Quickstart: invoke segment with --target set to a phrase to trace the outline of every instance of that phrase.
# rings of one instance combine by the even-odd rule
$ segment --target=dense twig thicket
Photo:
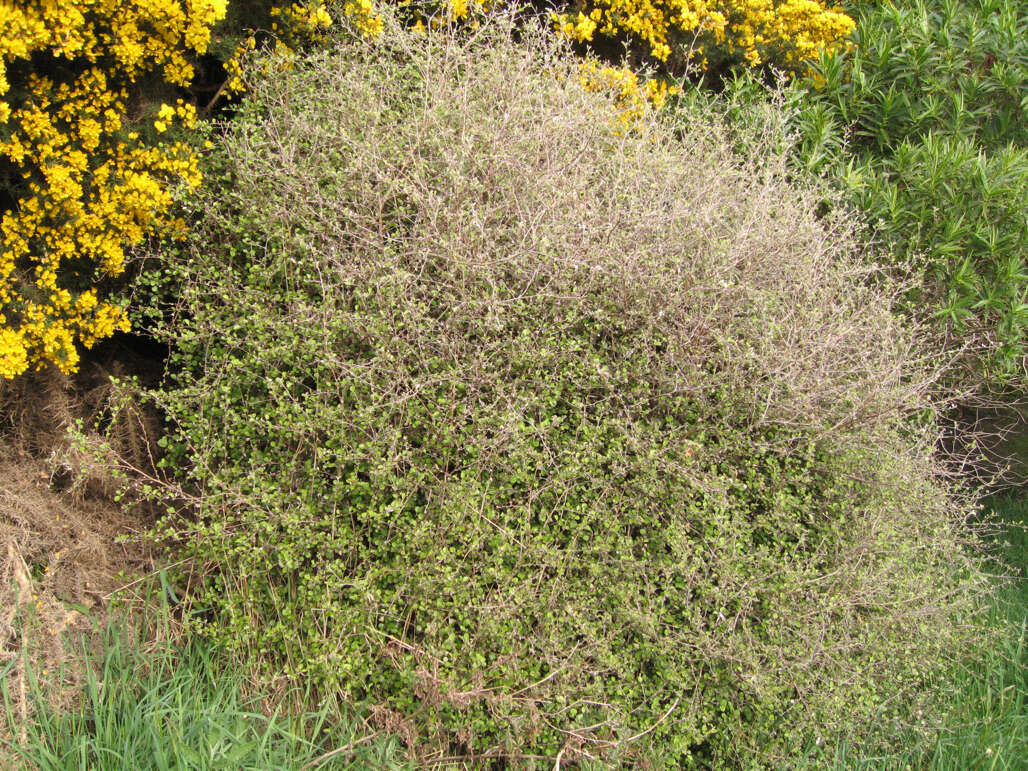
[[[715,765],[756,757],[771,765],[807,742],[850,734],[880,742],[931,713],[928,683],[974,634],[971,610],[982,579],[962,548],[962,501],[933,466],[931,374],[912,329],[893,315],[887,281],[872,282],[846,222],[814,216],[825,192],[797,188],[779,151],[752,137],[753,156],[734,154],[720,125],[696,112],[672,126],[644,111],[633,130],[621,131],[613,101],[580,86],[578,62],[547,35],[492,20],[459,42],[448,34],[385,29],[375,44],[345,40],[249,84],[250,99],[225,136],[202,195],[186,202],[200,217],[188,249],[159,255],[175,301],[163,310],[177,374],[157,398],[174,424],[166,457],[190,478],[170,485],[174,504],[195,503],[164,524],[204,576],[195,600],[216,615],[207,633],[287,674],[365,703],[421,757],[585,758]]]

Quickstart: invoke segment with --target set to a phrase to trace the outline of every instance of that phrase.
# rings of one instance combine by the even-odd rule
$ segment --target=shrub
[[[205,51],[213,24],[225,14],[225,0],[158,1],[121,0],[101,4],[79,0],[61,3],[50,1],[19,4],[0,5],[0,171],[2,250],[0,254],[0,377],[13,378],[32,366],[55,365],[65,373],[77,369],[77,343],[87,346],[128,326],[123,308],[101,298],[98,285],[104,277],[122,273],[126,246],[140,243],[146,234],[171,223],[169,186],[176,181],[198,184],[195,155],[180,142],[146,142],[125,128],[129,89],[142,78],[158,72],[171,86],[184,86],[194,72],[186,56]],[[154,126],[162,134],[173,122],[194,123],[195,108],[180,101],[160,106]]]
[[[288,56],[297,50],[317,45],[324,41],[324,33],[333,23],[333,17],[327,5],[319,0],[278,4],[265,0],[259,4],[249,2],[244,6],[235,6],[230,22],[235,29],[243,31],[241,36],[232,38],[235,47],[228,45],[228,38],[222,41],[222,52],[228,77],[216,96],[237,97],[245,91],[242,74],[246,58],[252,56],[254,51],[268,47],[273,42],[280,66],[288,66]],[[343,3],[339,15],[343,16],[364,36],[372,40],[380,33],[382,22],[371,0],[354,0]]]
[[[705,69],[711,64],[741,63],[755,67],[767,64],[790,68],[818,57],[823,51],[837,49],[854,29],[854,21],[839,8],[827,6],[813,0],[575,0],[568,11],[555,15],[558,29],[578,42],[626,41],[640,54],[676,69],[691,66]]]
[[[798,127],[805,137],[804,161],[810,168],[835,174],[902,265],[913,264],[919,280],[917,290],[908,297],[908,308],[931,311],[954,348],[965,347],[971,355],[963,357],[967,379],[994,386],[1005,381],[1024,384],[1028,278],[1024,255],[1028,235],[1023,206],[1028,194],[1028,135],[1023,118],[1028,77],[1028,20],[1021,4],[1010,0],[953,0],[939,4],[912,0],[896,4],[861,3],[853,49],[825,57],[809,76],[799,109]]]
[[[303,679],[371,709],[425,760],[455,753],[527,764],[588,758],[668,767],[782,762],[806,742],[851,732],[884,742],[889,726],[931,706],[929,684],[968,640],[980,575],[963,550],[960,498],[936,476],[930,432],[907,419],[932,405],[914,333],[891,314],[889,294],[869,286],[846,222],[813,216],[822,192],[793,187],[780,153],[734,154],[718,124],[698,112],[672,125],[643,112],[637,131],[613,133],[618,108],[609,97],[581,88],[577,61],[545,34],[493,20],[465,40],[386,29],[376,44],[341,41],[278,75],[248,83],[250,96],[214,156],[204,192],[187,200],[197,225],[185,252],[159,255],[177,296],[163,332],[174,347],[172,380],[156,397],[173,422],[166,462],[184,472],[170,500],[197,504],[163,522],[192,568],[197,606],[213,612],[206,634],[266,663],[268,675]]]

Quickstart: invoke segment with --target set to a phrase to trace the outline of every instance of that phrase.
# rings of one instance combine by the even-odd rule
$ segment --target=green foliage
[[[894,250],[898,265],[912,265],[920,285],[907,299],[911,310],[931,312],[956,349],[966,347],[971,378],[991,382],[1024,381],[1025,330],[1028,323],[1028,271],[1024,257],[1028,234],[1023,205],[1028,196],[1028,131],[1024,118],[1028,80],[1028,16],[1016,0],[947,0],[942,3],[917,1],[860,5],[853,49],[824,57],[808,76],[796,104],[803,162],[810,170],[830,173],[840,180],[880,236]]]
[[[175,297],[154,322],[174,347],[172,380],[155,396],[175,426],[165,442],[168,468],[185,469],[169,500],[195,503],[187,516],[170,515],[160,530],[203,577],[193,601],[213,614],[208,636],[353,702],[370,702],[383,725],[401,726],[411,751],[425,759],[458,753],[552,766],[554,757],[695,767],[781,763],[815,734],[827,740],[850,731],[878,743],[915,708],[932,708],[927,686],[974,635],[973,610],[981,576],[963,552],[959,500],[935,479],[931,431],[910,431],[905,419],[931,406],[914,335],[891,315],[889,296],[869,287],[845,221],[820,221],[811,213],[826,191],[793,187],[782,155],[752,136],[749,158],[733,153],[719,124],[698,110],[672,126],[645,114],[638,130],[618,136],[616,105],[579,85],[577,62],[546,34],[492,20],[466,41],[387,28],[378,44],[344,41],[250,86],[250,98],[212,159],[204,194],[189,200],[197,228],[185,251],[156,255]]]
[[[103,653],[99,660],[87,649],[82,652],[87,668],[78,701],[70,706],[56,707],[40,689],[31,668],[28,672],[34,715],[26,724],[12,708],[6,683],[0,678],[10,725],[23,725],[25,739],[3,739],[8,748],[36,771],[168,771],[187,768],[193,771],[299,769],[399,768],[397,740],[384,737],[371,742],[356,734],[357,724],[342,723],[326,709],[295,716],[262,713],[256,696],[243,696],[248,689],[245,671],[233,666],[210,645],[198,640],[148,643],[126,624],[113,622],[101,634]]]

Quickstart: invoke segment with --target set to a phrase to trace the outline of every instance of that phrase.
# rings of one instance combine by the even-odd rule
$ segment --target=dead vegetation
[[[83,650],[95,644],[96,631],[103,628],[120,590],[151,571],[153,562],[148,548],[134,537],[145,525],[139,514],[127,511],[114,500],[115,485],[103,464],[68,443],[68,429],[81,423],[87,436],[100,429],[114,438],[120,450],[134,456],[144,452],[144,436],[156,428],[157,417],[129,408],[113,421],[111,376],[124,376],[124,365],[93,361],[72,378],[50,371],[32,374],[15,383],[0,382],[0,670],[17,724],[11,725],[0,709],[0,736],[22,738],[32,712],[31,679],[34,675],[45,697],[64,704],[77,690]],[[13,768],[13,759],[0,753],[0,766]]]

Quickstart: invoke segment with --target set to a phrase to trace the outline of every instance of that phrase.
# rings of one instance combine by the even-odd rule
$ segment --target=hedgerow
[[[160,530],[187,562],[203,632],[229,648],[265,662],[267,677],[298,679],[365,705],[424,762],[456,754],[482,764],[499,757],[522,766],[587,759],[671,767],[779,764],[806,745],[847,734],[886,744],[891,726],[930,720],[934,679],[974,635],[973,608],[982,577],[963,549],[962,498],[939,478],[925,416],[931,388],[913,331],[892,314],[885,281],[870,282],[846,222],[813,215],[824,192],[795,187],[781,155],[766,145],[745,158],[732,152],[718,123],[698,112],[671,125],[644,111],[634,131],[616,133],[614,101],[579,84],[577,61],[547,34],[493,20],[460,42],[447,33],[403,32],[388,24],[375,45],[346,38],[268,78],[257,65],[246,103],[214,153],[202,192],[184,201],[196,223],[185,247],[154,255],[175,295],[156,330],[173,345],[172,377],[156,398],[174,426],[165,441],[170,513]]]
[[[81,348],[129,327],[123,304],[105,295],[104,280],[122,274],[126,252],[148,235],[178,225],[168,213],[171,185],[198,184],[195,156],[178,132],[165,133],[174,123],[193,128],[197,109],[187,100],[161,104],[161,98],[174,91],[154,84],[155,77],[171,87],[187,87],[194,73],[190,57],[207,52],[213,25],[226,16],[226,0],[174,0],[53,3],[47,0],[0,8],[0,154],[7,162],[1,170],[3,251],[0,260],[0,377],[12,378],[30,369],[54,365],[66,373],[77,369]],[[795,65],[839,44],[853,28],[847,15],[811,0],[713,3],[576,5],[553,17],[558,27],[580,42],[628,39],[637,55],[675,67],[706,66],[708,59]],[[235,4],[231,27],[215,47],[229,75],[216,97],[240,92],[242,57],[264,35],[285,49],[318,37],[332,22],[332,13],[354,25],[362,35],[373,39],[383,27],[379,7],[372,0],[349,0],[330,13],[322,2]],[[589,61],[580,76],[597,89],[618,90],[624,103],[622,122],[631,125],[643,101],[659,107],[675,88],[656,80],[642,82],[633,70]],[[483,0],[449,0],[443,3],[399,3],[409,22],[419,30],[455,22],[473,25],[491,5]],[[237,27],[266,24],[231,52],[221,50],[229,40],[239,40]],[[153,130],[126,119],[132,90],[132,112],[150,110]]]

